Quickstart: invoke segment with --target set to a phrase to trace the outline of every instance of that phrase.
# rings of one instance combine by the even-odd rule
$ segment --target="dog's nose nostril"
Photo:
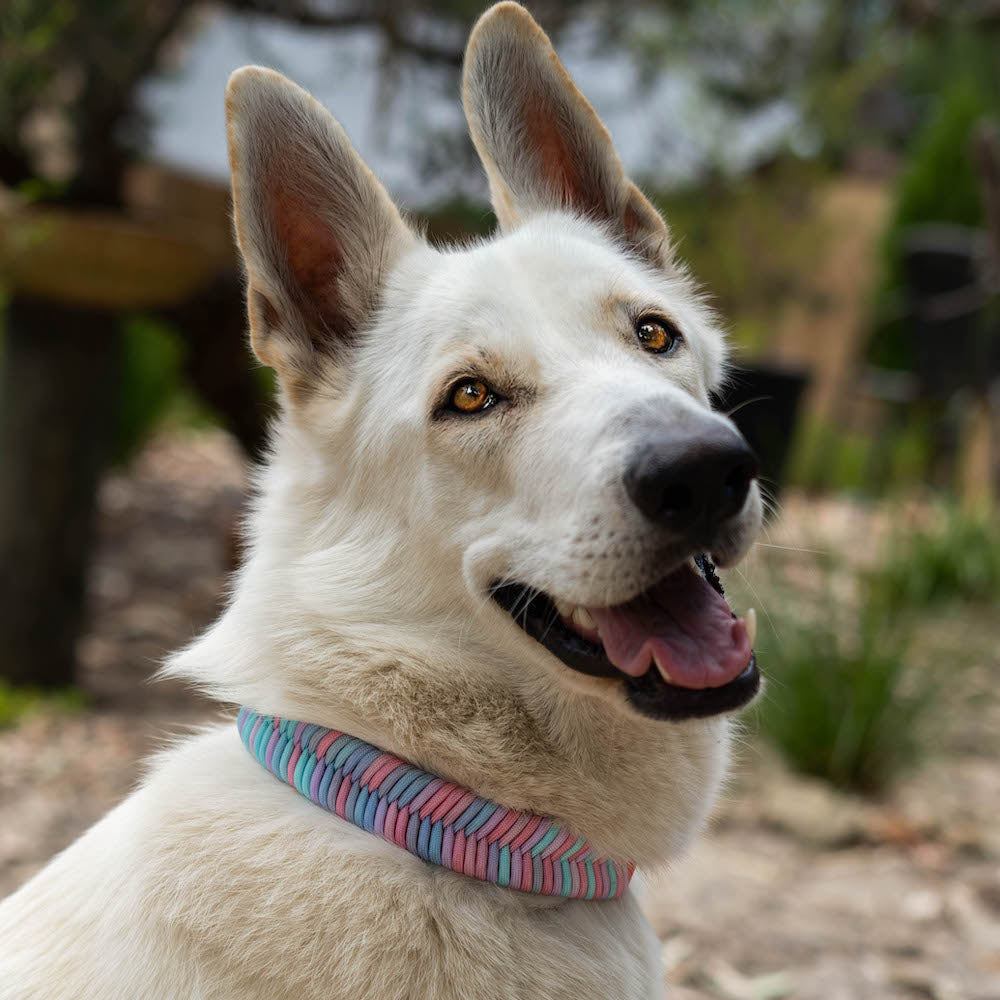
[[[757,475],[756,461],[745,441],[725,426],[681,443],[674,437],[645,442],[627,468],[624,477],[626,492],[644,516],[673,532],[686,532],[697,523],[708,529],[739,512],[745,503],[752,481]]]
[[[686,485],[679,483],[671,483],[663,492],[660,505],[662,511],[677,514],[694,506],[695,502],[694,492]]]

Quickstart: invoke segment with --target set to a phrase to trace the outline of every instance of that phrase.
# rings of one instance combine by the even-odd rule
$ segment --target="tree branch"
[[[68,200],[102,204],[116,204],[120,195],[120,174],[126,159],[123,151],[117,147],[112,138],[120,123],[131,111],[138,84],[156,64],[163,45],[174,33],[196,0],[170,0],[158,21],[150,26],[148,34],[137,43],[136,52],[122,72],[112,80],[107,80],[101,66],[87,67],[88,85],[93,88],[89,100],[85,98],[80,107],[86,112],[78,126],[79,150],[79,169],[68,194]]]

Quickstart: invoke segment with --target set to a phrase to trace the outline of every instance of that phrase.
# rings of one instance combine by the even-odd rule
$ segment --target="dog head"
[[[656,742],[681,741],[701,763],[681,784],[711,783],[719,767],[707,760],[721,733],[717,719],[673,724],[662,721],[714,715],[747,702],[759,683],[747,631],[692,561],[704,553],[725,566],[740,558],[758,531],[761,507],[753,456],[731,422],[710,409],[709,395],[724,376],[724,339],[692,280],[674,260],[667,225],[626,175],[603,125],[562,68],[546,37],[522,7],[504,2],[484,15],[469,40],[462,95],[474,142],[485,165],[501,233],[490,241],[455,249],[431,248],[405,221],[328,113],[296,86],[273,72],[251,67],[233,75],[227,98],[237,234],[246,265],[252,348],[277,373],[284,402],[254,519],[250,555],[238,581],[233,605],[212,632],[175,662],[222,694],[262,709],[338,725],[489,789],[493,776],[469,763],[477,739],[495,761],[524,754],[524,740],[543,742],[552,757],[600,758],[611,740],[630,745],[629,728]],[[532,804],[529,780],[515,793]],[[537,777],[539,796],[558,794]]]

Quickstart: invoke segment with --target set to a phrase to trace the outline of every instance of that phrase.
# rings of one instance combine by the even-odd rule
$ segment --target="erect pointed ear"
[[[662,218],[626,175],[607,130],[562,66],[547,36],[521,5],[506,1],[489,9],[475,26],[466,49],[463,77],[463,102],[473,141],[487,171],[495,213],[503,229],[513,228],[534,212],[565,208],[607,224],[623,242],[654,263],[665,264],[669,255],[669,232]]]
[[[352,147],[342,127],[314,98],[279,74],[259,67],[246,67],[233,73],[226,92],[227,125],[237,239],[248,273],[248,306],[253,350],[263,363],[274,368],[293,403],[311,390],[331,358],[340,360],[374,313],[388,269],[415,241],[388,195]]]

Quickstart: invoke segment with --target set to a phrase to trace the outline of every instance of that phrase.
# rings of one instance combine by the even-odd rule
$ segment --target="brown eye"
[[[496,396],[486,383],[478,379],[468,378],[460,381],[453,386],[449,398],[450,408],[464,414],[472,414],[477,413],[493,405],[497,400]]]
[[[643,347],[652,353],[665,353],[671,350],[682,337],[676,327],[668,321],[657,317],[646,316],[641,318],[636,325],[637,335]]]

